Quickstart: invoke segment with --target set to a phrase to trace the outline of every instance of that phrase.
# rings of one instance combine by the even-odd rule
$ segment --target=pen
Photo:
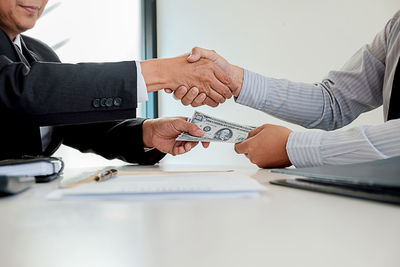
[[[115,169],[110,169],[108,170],[107,170],[97,175],[94,179],[96,182],[101,182],[109,179],[115,176],[119,172]]]

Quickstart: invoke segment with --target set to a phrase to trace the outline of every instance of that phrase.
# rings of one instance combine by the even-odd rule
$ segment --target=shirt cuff
[[[136,61],[135,60],[136,65],[137,75],[137,101],[139,102],[143,102],[148,101],[147,87],[146,86],[144,78],[141,71],[141,66],[140,62]]]
[[[296,167],[306,167],[319,166],[323,165],[323,162],[321,154],[321,142],[324,132],[322,131],[308,131],[304,132],[292,132],[289,136],[288,141],[286,147],[287,153],[292,164]]]
[[[268,99],[267,92],[267,78],[259,74],[249,71],[245,69],[244,72],[243,82],[241,90],[239,96],[235,99],[237,103],[257,109],[261,110],[264,105],[264,102]]]

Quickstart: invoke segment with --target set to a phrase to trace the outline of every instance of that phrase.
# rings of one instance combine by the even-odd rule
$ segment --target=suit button
[[[105,107],[106,105],[107,98],[101,98],[101,99],[100,103],[101,107]]]
[[[113,100],[115,99],[111,98],[107,98],[106,102],[106,106],[109,107],[113,106]]]
[[[93,107],[97,108],[100,107],[100,99],[96,98],[98,99],[94,99],[92,103]]]
[[[118,106],[117,107],[121,105],[122,101],[122,99],[118,97],[117,96],[114,100],[114,106]]]

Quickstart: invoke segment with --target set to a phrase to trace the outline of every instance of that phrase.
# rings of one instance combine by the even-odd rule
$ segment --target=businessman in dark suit
[[[203,134],[201,130],[183,118],[160,119],[154,120],[134,119],[137,101],[138,76],[142,75],[146,85],[146,93],[166,88],[176,88],[183,84],[189,87],[195,86],[219,103],[230,97],[229,79],[220,68],[210,61],[203,61],[195,66],[187,63],[185,57],[148,61],[137,63],[133,61],[110,63],[102,63],[62,64],[52,49],[40,41],[21,35],[24,31],[33,27],[47,4],[47,0],[0,0],[0,123],[0,159],[19,158],[26,156],[51,155],[62,143],[76,148],[83,152],[94,152],[110,159],[117,158],[130,162],[136,162],[142,164],[155,164],[167,153],[175,155],[189,151],[196,143],[174,141],[181,132],[188,132],[199,137]],[[144,148],[157,148],[148,150]]]

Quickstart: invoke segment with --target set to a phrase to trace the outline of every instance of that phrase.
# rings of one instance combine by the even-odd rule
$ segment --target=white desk
[[[44,197],[57,186],[58,181],[47,184],[39,184],[20,195],[0,199],[0,258],[2,267],[43,267],[114,266],[190,267],[205,266],[231,267],[242,266],[336,266],[377,266],[381,267],[400,266],[400,207],[396,206],[270,185],[268,180],[284,176],[255,168],[236,170],[256,179],[270,189],[264,197],[254,199],[182,200],[154,201],[106,201],[78,200],[48,201]],[[151,168],[172,169],[163,166]]]

